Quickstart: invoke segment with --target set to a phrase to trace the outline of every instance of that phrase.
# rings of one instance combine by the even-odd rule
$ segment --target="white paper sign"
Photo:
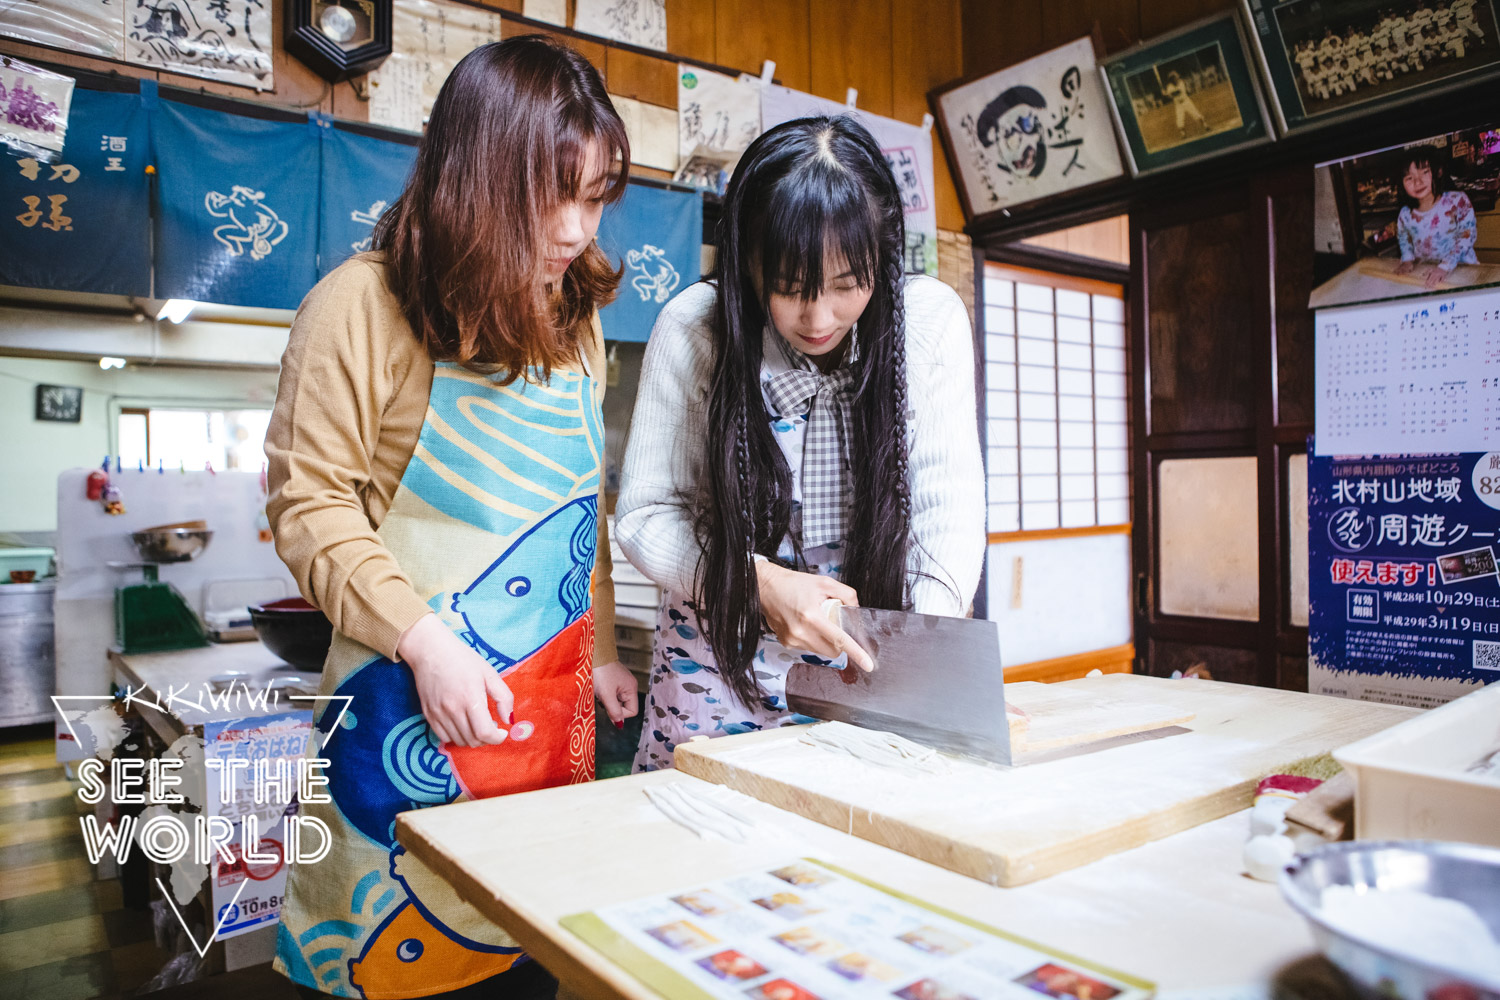
[[[501,19],[499,14],[442,0],[395,0],[393,7],[393,51],[379,69],[371,72],[371,122],[419,132],[429,116],[440,88],[459,61],[473,49],[501,38]],[[411,90],[413,78],[420,92],[418,114],[413,114]]]
[[[684,160],[700,147],[716,151],[741,152],[761,133],[760,83],[754,80],[742,80],[684,64],[679,64],[678,109],[679,142],[678,147],[679,157]]]
[[[631,147],[631,163],[668,171],[676,171],[679,161],[677,145],[677,113],[672,109],[610,94],[610,99],[624,123]]]
[[[523,16],[529,19],[562,26],[567,26],[567,0],[523,0]]]
[[[73,78],[50,72],[6,56],[0,74],[0,140],[21,152],[48,156],[63,151],[74,83]]]
[[[259,90],[273,89],[271,6],[269,0],[175,0],[157,4],[142,2],[127,4],[124,12],[126,60],[170,72],[196,76]]]
[[[658,51],[667,51],[667,37],[665,0],[577,0],[574,19],[574,30]]]
[[[1317,311],[1315,322],[1315,453],[1321,455],[1403,455],[1500,451],[1500,289],[1487,289],[1444,296],[1430,296]]]
[[[9,0],[0,4],[0,35],[37,43],[78,53],[116,59],[124,58],[124,17],[122,0]]]
[[[1092,40],[1088,36],[947,92],[939,98],[962,186],[975,216],[1120,176],[1123,171],[1106,95],[1097,70]]]
[[[879,143],[901,191],[907,230],[906,271],[936,276],[938,271],[937,226],[934,185],[932,135],[927,129],[855,109],[853,113]],[[817,115],[831,116],[852,111],[843,104],[775,85],[761,87],[761,109],[762,127],[767,130],[785,121]]]

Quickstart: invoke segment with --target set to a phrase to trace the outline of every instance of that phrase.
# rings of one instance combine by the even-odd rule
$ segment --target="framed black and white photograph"
[[[1259,59],[1272,92],[1269,102],[1282,133],[1295,132],[1500,75],[1500,29],[1494,0],[1242,0]]]
[[[1101,68],[1128,165],[1135,177],[1273,140],[1274,135],[1254,72],[1252,58],[1234,10],[1189,25],[1109,58]]]
[[[974,224],[1022,205],[1117,178],[1124,173],[1102,83],[1098,74],[1095,41],[1087,36],[1002,70],[935,90],[928,94],[968,220]]]
[[[38,384],[36,388],[35,419],[41,421],[78,423],[81,419],[82,399],[83,391],[81,387]]]

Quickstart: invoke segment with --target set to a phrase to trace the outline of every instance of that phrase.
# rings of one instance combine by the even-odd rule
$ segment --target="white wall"
[[[0,533],[56,530],[58,473],[68,468],[97,466],[113,447],[112,426],[120,406],[184,405],[268,407],[274,402],[278,372],[262,368],[208,368],[132,366],[104,372],[95,361],[69,361],[0,356],[0,478],[7,486],[0,504]],[[37,421],[34,416],[35,386],[40,383],[83,387],[82,419],[78,424]]]
[[[1000,624],[1002,662],[1006,667],[1118,646],[1132,641],[1130,536],[1125,534],[1104,535],[1008,542],[988,546],[988,617]],[[1017,559],[1021,561],[1019,601],[1014,586]]]

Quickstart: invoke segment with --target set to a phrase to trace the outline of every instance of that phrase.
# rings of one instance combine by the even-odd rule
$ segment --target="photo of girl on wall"
[[[1315,176],[1314,238],[1316,286],[1308,302],[1312,309],[1500,283],[1500,129],[1475,128],[1434,137],[1418,143],[1381,150],[1318,167]]]

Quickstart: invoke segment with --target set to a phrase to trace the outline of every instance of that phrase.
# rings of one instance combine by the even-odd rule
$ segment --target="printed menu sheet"
[[[1500,290],[1488,289],[1448,296],[1424,297],[1316,312],[1316,453],[1320,455],[1398,455],[1500,451]]]
[[[832,1000],[879,997],[906,1000],[1038,1000],[1038,994],[1058,1000],[1143,1000],[1154,995],[1154,984],[1059,953],[880,886],[834,866],[802,858],[778,866],[563,918],[561,924],[670,1000]]]

